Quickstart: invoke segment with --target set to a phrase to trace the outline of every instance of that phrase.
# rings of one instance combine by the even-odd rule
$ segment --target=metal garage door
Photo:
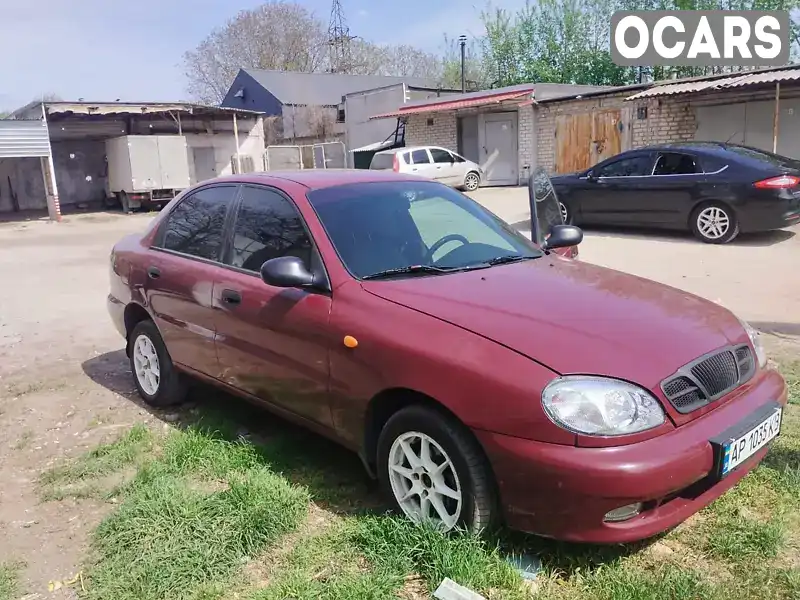
[[[760,101],[726,105],[704,106],[696,108],[697,128],[694,140],[703,141],[717,141],[743,144],[769,151],[773,151],[773,131],[774,101]],[[779,127],[777,153],[800,159],[800,99],[780,100]]]
[[[15,158],[46,157],[50,156],[50,148],[48,130],[45,121],[36,119],[31,121],[21,120],[0,120],[0,158]]]

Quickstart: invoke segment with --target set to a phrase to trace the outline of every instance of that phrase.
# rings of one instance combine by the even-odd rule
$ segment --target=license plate
[[[725,476],[735,469],[779,435],[781,426],[782,410],[780,406],[771,407],[767,414],[761,413],[759,420],[755,424],[748,427],[745,431],[729,436],[719,442],[721,463],[720,468],[720,476]]]

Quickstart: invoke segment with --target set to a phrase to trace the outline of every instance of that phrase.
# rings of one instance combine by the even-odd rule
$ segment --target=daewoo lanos
[[[565,540],[606,543],[644,539],[675,525],[731,488],[763,458],[769,443],[779,432],[788,389],[779,373],[770,368],[756,332],[723,307],[675,289],[559,255],[556,251],[580,242],[581,230],[558,222],[542,233],[543,215],[561,215],[546,174],[538,171],[531,181],[533,243],[463,194],[442,184],[400,174],[372,171],[302,172],[240,175],[209,181],[188,190],[157,216],[144,234],[125,237],[111,252],[110,314],[126,342],[136,385],[145,402],[161,407],[184,398],[187,377],[197,377],[261,404],[357,451],[395,507],[413,520],[432,519],[444,530],[460,525],[477,529],[496,524]]]

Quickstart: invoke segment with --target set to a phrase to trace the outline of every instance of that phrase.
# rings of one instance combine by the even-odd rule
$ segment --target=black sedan
[[[769,231],[800,223],[800,161],[745,146],[713,142],[687,142],[647,147],[621,153],[582,172],[552,177],[565,222],[578,225],[593,224],[689,229],[703,242],[719,244],[730,242],[741,232]]]

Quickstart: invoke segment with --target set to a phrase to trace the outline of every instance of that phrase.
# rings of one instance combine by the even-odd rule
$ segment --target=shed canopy
[[[13,158],[50,157],[50,145],[47,126],[43,119],[35,119],[33,120],[0,120],[0,158]]]
[[[775,83],[800,79],[800,65],[780,70],[763,71],[737,74],[726,77],[707,78],[673,83],[658,84],[648,89],[628,97],[627,101],[667,95],[674,95],[755,85]]]
[[[465,108],[494,105],[509,101],[526,102],[532,102],[534,90],[533,85],[523,85],[510,88],[489,90],[456,96],[449,96],[437,99],[433,103],[429,100],[422,103],[404,105],[396,111],[375,115],[369,119],[376,119],[395,117],[400,117],[412,114],[452,111]]]

